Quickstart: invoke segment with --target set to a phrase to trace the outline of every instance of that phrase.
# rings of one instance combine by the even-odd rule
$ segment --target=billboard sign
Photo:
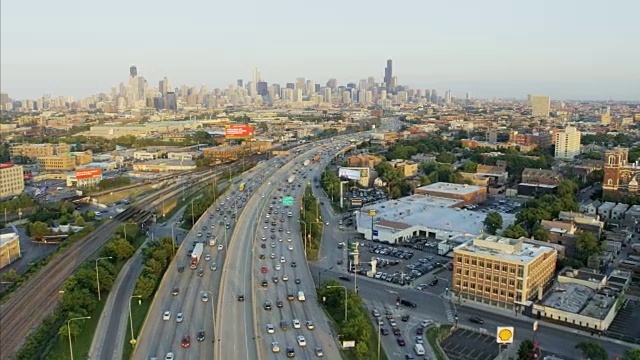
[[[342,178],[346,178],[350,180],[360,180],[361,178],[361,174],[360,170],[357,170],[345,168],[340,168],[339,171],[339,177]]]
[[[75,171],[75,175],[76,179],[80,180],[81,179],[86,179],[101,176],[101,169],[99,168],[93,168],[89,169],[85,169],[77,170]]]
[[[514,339],[514,327],[512,327],[498,326],[496,332],[496,340],[498,344],[512,344]]]
[[[363,203],[362,199],[360,198],[353,198],[349,201],[351,202],[351,207],[362,207]]]
[[[249,125],[239,124],[236,125],[229,125],[225,127],[225,138],[234,140],[235,139],[249,139],[253,137],[254,133],[254,128]]]

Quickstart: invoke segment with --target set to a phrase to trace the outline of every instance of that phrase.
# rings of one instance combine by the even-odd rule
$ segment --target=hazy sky
[[[264,80],[283,84],[304,76],[324,85],[331,76],[343,84],[371,76],[382,82],[386,60],[392,57],[399,83],[418,88],[436,88],[441,95],[448,89],[461,98],[468,91],[480,98],[500,97],[523,98],[529,93],[549,94],[553,99],[595,99],[640,100],[640,0],[541,0],[533,1],[511,0],[414,0],[275,0],[187,1],[165,0],[113,0],[104,2],[72,0],[47,1],[1,0],[0,5],[0,89],[16,99],[37,97],[45,93],[82,97],[99,92],[109,92],[112,87],[127,79],[130,65],[137,64],[138,72],[155,88],[162,77],[167,76],[171,86],[192,85],[225,88],[237,79],[250,79],[252,66],[258,67]]]

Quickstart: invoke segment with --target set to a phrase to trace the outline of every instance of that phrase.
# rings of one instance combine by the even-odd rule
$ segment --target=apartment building
[[[480,235],[471,241],[458,246],[454,249],[453,292],[460,298],[481,302],[499,307],[511,309],[526,304],[529,300],[541,299],[546,285],[552,282],[556,264],[557,250],[550,247],[525,243],[524,238],[518,239],[513,239],[496,236]]]
[[[11,196],[19,195],[23,192],[25,187],[24,182],[23,167],[9,163],[0,164],[0,198],[3,198]]]
[[[364,154],[358,154],[348,158],[348,166],[353,167],[366,167],[373,168],[382,162],[381,158],[376,156]]]
[[[12,157],[20,156],[35,159],[40,157],[58,155],[66,153],[70,151],[70,144],[61,143],[59,144],[27,144],[15,145],[11,147],[10,151]]]
[[[400,159],[395,159],[390,162],[390,164],[392,167],[400,171],[404,178],[414,176],[418,174],[418,164],[414,162]]]
[[[555,133],[555,158],[564,159],[572,159],[576,156],[580,154],[581,133],[574,127],[567,127],[564,131]]]
[[[67,171],[74,170],[76,165],[75,158],[73,155],[67,154],[57,155],[38,157],[37,161],[39,168],[43,171]]]

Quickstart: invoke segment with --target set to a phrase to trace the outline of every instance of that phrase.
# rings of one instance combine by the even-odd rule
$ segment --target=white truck
[[[295,175],[291,175],[288,179],[288,183],[291,184],[295,181]]]
[[[195,245],[191,255],[190,269],[195,270],[197,267],[202,255],[204,248],[203,243],[199,242]]]

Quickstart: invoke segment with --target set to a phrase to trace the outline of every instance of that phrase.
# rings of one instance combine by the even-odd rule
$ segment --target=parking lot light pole
[[[96,276],[97,284],[98,300],[101,301],[100,283],[99,280],[98,262],[99,260],[108,259],[112,259],[112,257],[100,257],[95,260],[95,264]]]
[[[327,286],[326,288],[330,289],[331,288],[343,288],[344,290],[345,299],[344,305],[344,309],[345,323],[348,319],[348,308],[347,304],[348,298],[348,291],[346,287],[346,286],[339,285],[335,285],[333,286]]]
[[[135,298],[139,299],[137,300],[140,306],[142,297],[141,295],[134,295],[130,297],[129,304],[129,315],[130,325],[131,337],[130,344],[134,347],[137,341],[134,337],[133,327],[132,320],[132,316],[131,301]]]
[[[92,318],[89,316],[84,316],[86,317],[78,317],[70,319],[67,321],[68,337],[69,343],[70,359],[73,360],[73,351],[71,339],[70,324],[72,321],[79,320],[83,320]]]

